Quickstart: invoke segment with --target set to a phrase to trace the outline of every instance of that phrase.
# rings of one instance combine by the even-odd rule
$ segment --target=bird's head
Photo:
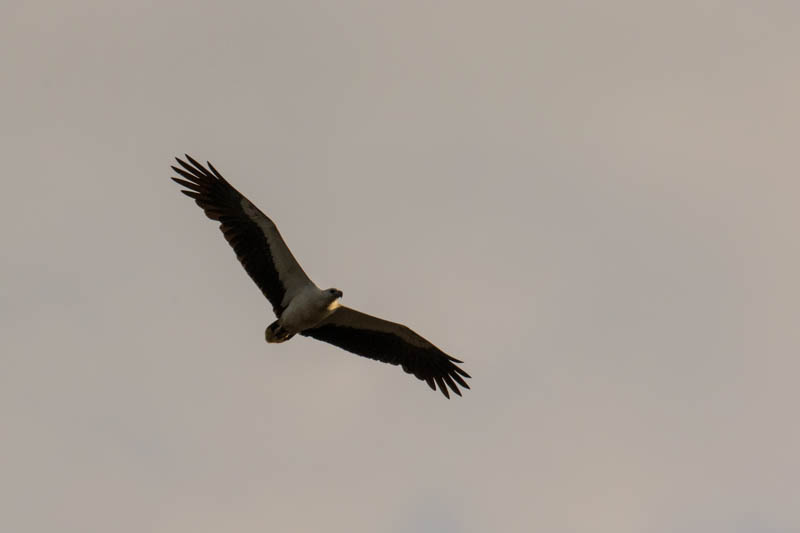
[[[328,295],[329,299],[328,309],[332,310],[336,309],[340,305],[337,300],[343,296],[343,294],[341,290],[334,288],[330,288],[325,291],[326,295]]]

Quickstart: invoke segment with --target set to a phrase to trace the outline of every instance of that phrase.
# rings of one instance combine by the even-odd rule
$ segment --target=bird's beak
[[[342,298],[343,294],[344,293],[340,290],[337,290],[336,292],[337,298]]]

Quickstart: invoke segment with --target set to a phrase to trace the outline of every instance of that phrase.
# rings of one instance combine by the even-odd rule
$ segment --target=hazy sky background
[[[783,533],[800,531],[800,327],[800,154],[800,3],[792,1],[612,2],[10,2],[0,9],[2,193],[0,197],[0,530],[11,532],[331,532]],[[394,367],[374,363],[308,338],[273,347],[263,341],[271,310],[214,225],[169,181],[171,157],[186,152],[211,162],[276,222],[308,274],[321,286],[342,288],[345,304],[408,324],[466,363],[474,389],[449,402]]]

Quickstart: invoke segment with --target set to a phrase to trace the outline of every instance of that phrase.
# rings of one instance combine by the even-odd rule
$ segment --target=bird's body
[[[334,289],[325,291],[321,290],[313,283],[304,288],[293,297],[277,321],[275,327],[293,336],[293,335],[316,326],[333,313],[341,305],[337,302],[343,293]],[[267,335],[267,342],[282,342],[289,339],[278,340],[279,336],[271,338]]]
[[[463,379],[471,377],[457,365],[460,361],[448,355],[407,327],[359,312],[339,304],[342,292],[334,288],[321,290],[310,280],[285,243],[273,221],[229,184],[209,162],[207,169],[187,155],[188,163],[178,159],[181,168],[173,166],[173,170],[186,179],[171,178],[187,189],[182,192],[195,200],[209,218],[220,222],[220,228],[245,269],[271,303],[277,319],[264,331],[268,343],[285,342],[297,334],[322,340],[358,355],[401,366],[405,371],[424,381],[433,389],[438,388],[449,399],[448,389],[461,396],[459,387],[470,388]]]

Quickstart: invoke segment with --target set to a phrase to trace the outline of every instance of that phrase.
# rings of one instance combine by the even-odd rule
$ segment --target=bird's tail
[[[290,333],[287,331],[280,325],[278,319],[276,321],[269,325],[265,332],[265,338],[268,343],[281,343],[287,341],[293,337],[295,333]]]

